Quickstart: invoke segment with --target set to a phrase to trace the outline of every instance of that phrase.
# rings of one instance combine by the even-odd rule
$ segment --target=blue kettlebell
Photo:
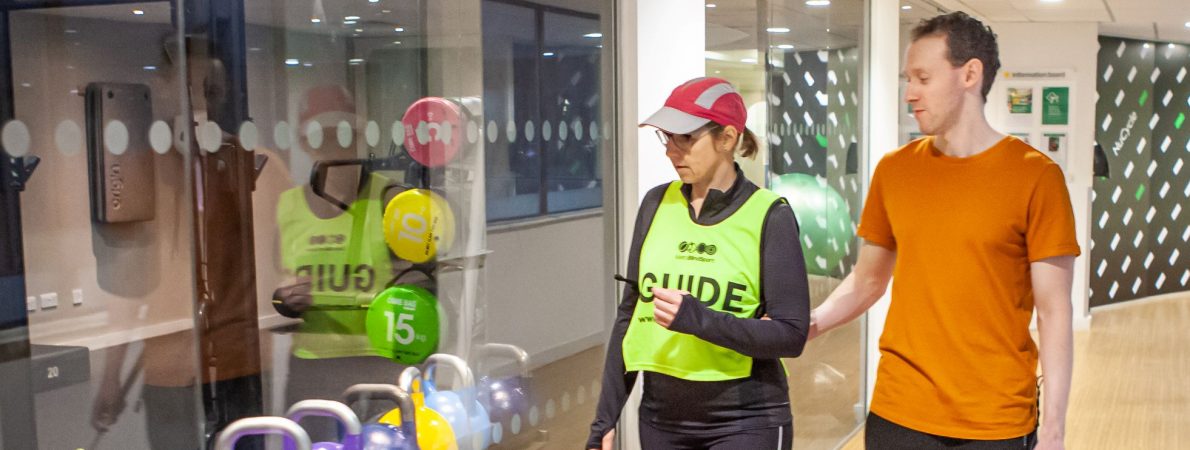
[[[312,445],[312,450],[360,450],[361,446],[362,424],[353,411],[345,405],[336,401],[324,400],[304,400],[296,403],[290,407],[286,414],[289,419],[296,423],[300,423],[303,418],[311,416],[318,416],[334,418],[338,421],[344,432],[341,442],[319,442]]]
[[[499,425],[493,428],[492,438],[495,443],[501,442],[505,430],[514,434],[518,434],[523,423],[535,423],[537,418],[530,418],[531,400],[529,386],[531,379],[529,371],[530,365],[528,353],[516,346],[510,344],[490,343],[480,347],[476,354],[476,367],[481,369],[481,363],[498,357],[512,359],[518,364],[518,372],[516,376],[500,378],[485,376],[479,380],[479,400],[489,413],[491,422]]]
[[[420,380],[421,390],[424,396],[424,405],[431,410],[438,413],[446,422],[451,430],[458,450],[475,450],[470,444],[471,427],[467,411],[462,400],[457,393],[450,391],[438,391],[428,377],[423,377],[421,370],[413,366],[409,366],[400,375],[398,385],[403,391],[413,389],[414,380]],[[427,364],[431,360],[427,359]]]
[[[274,434],[284,436],[287,444],[292,445],[293,450],[311,450],[312,446],[310,438],[306,432],[296,423],[286,418],[274,417],[252,417],[238,420],[230,424],[220,432],[214,447],[215,450],[233,450],[236,442],[244,436]]]
[[[351,405],[362,399],[377,399],[388,400],[397,404],[400,408],[401,423],[399,427],[386,424],[372,423],[364,426],[363,435],[361,439],[361,450],[418,450],[415,417],[415,407],[410,395],[396,386],[385,384],[359,384],[349,387],[342,395],[344,404]]]
[[[427,358],[425,365],[426,390],[430,393],[453,394],[458,400],[463,409],[468,424],[469,432],[464,434],[456,434],[460,449],[483,450],[491,446],[491,422],[486,410],[483,405],[479,403],[473,373],[465,361],[458,356],[442,353],[438,353]],[[436,370],[440,365],[452,367],[461,380],[461,385],[453,391],[438,391],[436,387]]]

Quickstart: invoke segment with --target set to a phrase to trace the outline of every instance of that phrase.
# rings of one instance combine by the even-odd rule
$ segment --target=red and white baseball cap
[[[673,134],[688,134],[711,122],[726,126],[731,125],[741,132],[745,129],[747,111],[742,98],[731,83],[721,78],[704,77],[693,79],[684,83],[673,90],[662,108],[642,122],[640,126],[652,126]]]

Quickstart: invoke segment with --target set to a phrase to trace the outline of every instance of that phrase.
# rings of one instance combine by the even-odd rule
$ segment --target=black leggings
[[[738,449],[759,450],[792,450],[792,423],[788,423],[779,427],[747,430],[719,435],[689,434],[676,433],[657,429],[642,420],[640,424],[640,432],[641,448],[645,450],[734,450]]]
[[[865,450],[1027,450],[1032,449],[1037,445],[1036,430],[1024,436],[1001,440],[971,440],[939,436],[918,431],[896,424],[873,413],[869,413],[865,427]]]

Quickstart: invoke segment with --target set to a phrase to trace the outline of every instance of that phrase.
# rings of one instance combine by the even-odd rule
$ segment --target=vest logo
[[[346,236],[342,234],[335,234],[331,235],[314,235],[309,238],[309,245],[324,245],[329,244],[334,245],[346,243]]]
[[[714,255],[717,251],[717,247],[713,244],[700,243],[694,242],[682,241],[678,247],[679,253],[692,253],[710,255]]]
[[[365,264],[354,265],[350,264],[317,264],[300,266],[295,271],[296,277],[311,279],[311,289],[315,292],[370,292],[375,285],[376,277],[375,271],[372,266]]]

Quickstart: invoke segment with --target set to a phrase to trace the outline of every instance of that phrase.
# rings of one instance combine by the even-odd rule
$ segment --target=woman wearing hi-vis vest
[[[600,398],[586,449],[611,449],[615,426],[638,372],[644,372],[642,404],[639,411],[641,448],[648,450],[681,449],[792,449],[792,419],[786,375],[779,358],[800,355],[809,329],[809,292],[797,224],[791,208],[780,196],[747,180],[734,161],[735,154],[751,158],[759,149],[754,135],[745,128],[746,110],[742,99],[729,82],[716,78],[698,78],[677,86],[661,109],[640,125],[654,127],[680,179],[654,188],[645,196],[638,213],[626,274],[628,280],[608,347]]]

